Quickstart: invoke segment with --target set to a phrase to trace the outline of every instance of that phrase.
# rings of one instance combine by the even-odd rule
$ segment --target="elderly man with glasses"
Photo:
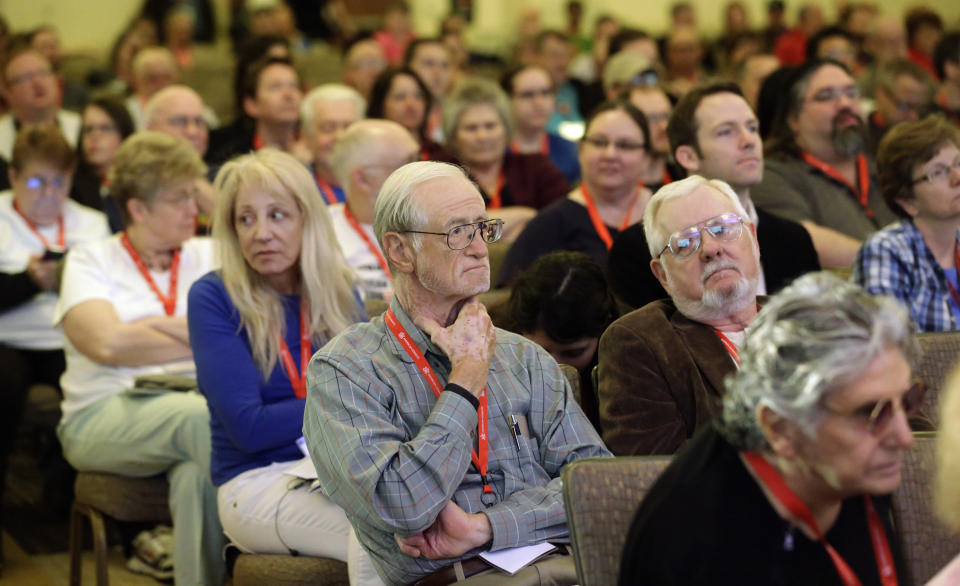
[[[601,338],[599,349],[599,408],[604,440],[615,455],[671,454],[720,411],[724,377],[736,370],[739,346],[758,311],[757,286],[760,273],[756,229],[735,192],[725,183],[695,175],[661,188],[648,203],[642,219],[651,256],[650,267],[671,299],[655,301],[616,320]]]
[[[395,292],[387,314],[344,331],[316,354],[310,364],[304,434],[325,495],[342,506],[384,583],[448,584],[484,572],[490,583],[514,584],[549,572],[559,584],[576,584],[576,572],[571,558],[559,554],[544,558],[512,576],[494,570],[477,556],[483,552],[569,540],[562,500],[560,474],[567,463],[582,457],[610,455],[578,405],[557,363],[542,348],[524,338],[495,328],[476,296],[488,289],[490,278],[487,244],[500,239],[503,222],[489,217],[480,192],[457,166],[434,162],[412,162],[400,168],[385,181],[375,204],[374,231],[392,272]]]

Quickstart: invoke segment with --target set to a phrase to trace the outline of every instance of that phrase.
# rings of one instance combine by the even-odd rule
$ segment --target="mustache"
[[[739,266],[735,262],[719,259],[721,260],[711,260],[704,268],[701,277],[701,283],[705,283],[712,275],[721,270],[731,269],[736,271],[742,275],[742,272]]]
[[[847,108],[843,108],[835,115],[832,121],[833,127],[836,128],[840,121],[842,117],[849,116],[856,120],[858,125],[865,125],[864,121],[860,115],[859,115],[851,109]]]

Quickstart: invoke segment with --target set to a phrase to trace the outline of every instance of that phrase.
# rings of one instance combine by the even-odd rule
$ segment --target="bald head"
[[[179,68],[171,51],[164,47],[147,47],[137,52],[132,62],[133,84],[137,95],[144,99],[148,99],[158,91],[175,83],[179,80]]]
[[[199,95],[189,87],[174,84],[159,91],[148,101],[145,111],[146,128],[186,139],[192,144],[201,157],[206,153],[208,142],[208,130],[204,114],[204,104]]]

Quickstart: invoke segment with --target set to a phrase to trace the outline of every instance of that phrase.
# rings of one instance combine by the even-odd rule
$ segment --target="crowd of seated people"
[[[899,416],[917,398],[909,386],[913,332],[960,330],[960,33],[927,6],[885,15],[873,4],[849,3],[831,22],[815,2],[796,7],[796,18],[771,1],[765,28],[753,29],[744,3],[728,2],[720,35],[709,39],[691,2],[674,2],[663,36],[603,13],[588,27],[579,1],[567,1],[566,28],[543,28],[537,9],[526,9],[510,59],[471,48],[465,30],[476,15],[457,4],[429,35],[414,31],[416,3],[385,2],[378,29],[359,31],[346,1],[332,1],[320,17],[293,1],[231,2],[230,47],[219,43],[221,84],[201,83],[195,73],[218,29],[208,0],[192,8],[149,0],[87,77],[68,76],[56,28],[0,22],[0,189],[0,363],[5,373],[0,493],[30,386],[47,383],[61,394],[60,459],[76,469],[137,477],[167,475],[173,538],[161,527],[137,536],[129,568],[183,584],[223,584],[225,541],[243,552],[323,557],[348,562],[353,585],[504,579],[477,558],[481,551],[569,542],[559,478],[568,463],[591,456],[685,455],[636,518],[623,583],[643,574],[661,582],[683,550],[652,533],[670,506],[687,511],[686,472],[699,464],[750,488],[742,510],[762,509],[770,525],[794,519],[757,479],[759,457],[805,499],[826,495],[823,530],[850,522],[849,498],[892,491],[899,474],[874,482],[840,477],[804,450],[838,449],[826,435],[868,433],[893,461],[911,444]],[[792,310],[816,316],[827,308],[801,307],[804,296],[819,296],[883,322],[884,342],[839,379],[796,398],[793,388],[748,389],[765,343]],[[871,400],[888,411],[862,417],[857,384],[886,376],[897,383]],[[868,542],[842,543],[862,583],[877,583]],[[570,556],[558,549],[524,569],[577,580]],[[310,54],[342,55],[319,84]],[[320,484],[291,480],[286,468],[312,463]],[[161,392],[173,374],[192,380],[189,392]],[[821,544],[801,523],[796,539],[812,555]],[[576,398],[558,363],[574,365],[581,389]],[[866,421],[833,431],[823,413]],[[790,283],[822,268],[850,279],[850,285],[821,276]],[[837,570],[826,563],[803,570],[815,582]],[[880,526],[899,560],[895,527]],[[771,556],[778,577],[794,566]]]

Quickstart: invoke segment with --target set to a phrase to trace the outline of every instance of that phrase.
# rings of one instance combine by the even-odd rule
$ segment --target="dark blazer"
[[[796,278],[808,272],[820,270],[819,260],[808,232],[802,225],[757,209],[758,220],[757,235],[760,257],[768,294],[773,294],[787,285]],[[651,258],[642,224],[636,224],[616,236],[608,256],[607,267],[608,282],[618,300],[631,308],[639,308],[655,300],[669,297],[649,267]]]
[[[735,371],[736,365],[711,326],[692,321],[679,312],[671,300],[663,299],[649,304],[622,317],[610,325],[600,340],[598,388],[599,410],[603,441],[616,456],[661,454],[673,454],[695,431],[719,413],[724,376]]]

